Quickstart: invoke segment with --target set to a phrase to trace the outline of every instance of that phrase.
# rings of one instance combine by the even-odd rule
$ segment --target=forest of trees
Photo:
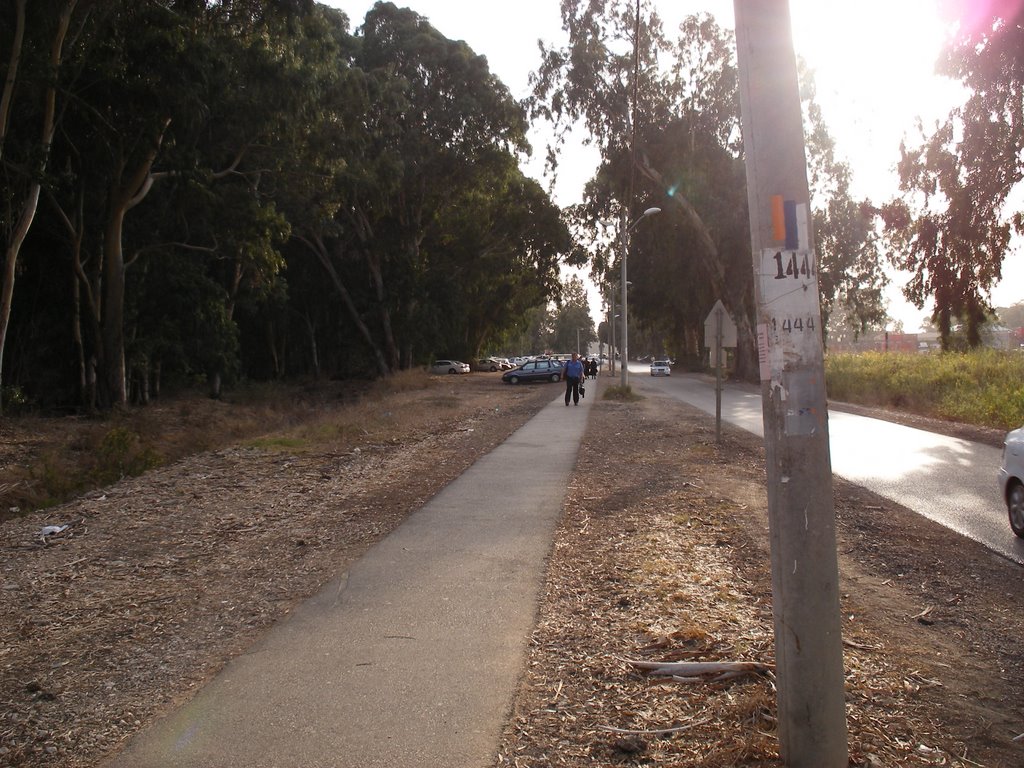
[[[703,318],[721,297],[741,330],[737,375],[755,376],[752,279],[733,34],[706,15],[690,17],[669,37],[647,0],[561,0],[566,45],[542,48],[530,98],[519,104],[466,43],[449,40],[415,12],[381,1],[361,21],[310,0],[3,0],[0,7],[0,228],[5,246],[0,288],[0,394],[49,407],[92,409],[145,401],[170,384],[206,380],[214,392],[232,380],[299,376],[372,377],[423,364],[435,355],[470,358],[491,349],[522,353],[574,348],[578,328],[593,338],[583,284],[560,280],[563,266],[586,267],[604,292],[616,292],[622,224],[652,205],[664,209],[630,236],[630,315],[640,335],[680,358],[701,358]],[[904,292],[920,306],[932,297],[939,327],[982,323],[1012,235],[1024,228],[1022,214],[1004,210],[1024,166],[1024,36],[1021,16],[964,27],[942,66],[973,94],[945,125],[904,152],[899,195],[886,202],[853,199],[850,168],[837,158],[808,72],[802,80],[823,311],[862,329],[884,323],[885,266],[890,263],[915,275]],[[585,130],[602,157],[581,204],[562,212],[541,185],[520,171],[530,119]],[[557,173],[558,145],[548,148],[550,169]]]
[[[527,315],[561,293],[559,265],[571,256],[570,234],[550,196],[519,169],[528,125],[525,110],[467,45],[447,39],[415,13],[384,2],[372,8],[357,37],[343,13],[306,0],[103,0],[3,0],[0,22],[4,88],[0,108],[0,214],[5,250],[0,317],[3,389],[42,403],[91,408],[145,400],[171,382],[206,378],[214,389],[235,377],[269,378],[289,375],[378,376],[443,355],[470,356],[503,340]]]

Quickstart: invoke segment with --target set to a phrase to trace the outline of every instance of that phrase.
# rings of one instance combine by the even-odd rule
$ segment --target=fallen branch
[[[598,726],[598,730],[623,735],[662,735],[684,731],[694,727],[707,724],[711,721],[705,717],[705,719],[680,726],[662,729],[646,730],[639,730],[623,729],[610,726]]]
[[[851,640],[847,638],[843,638],[843,645],[859,650],[872,651],[881,650],[881,646],[864,644]]]
[[[717,682],[749,674],[769,675],[773,670],[772,665],[756,662],[698,662],[694,661],[674,662],[651,662],[622,659],[622,661],[646,672],[651,676],[669,677],[678,682]]]
[[[930,605],[917,614],[910,617],[912,619],[916,619],[920,620],[928,616],[933,610],[933,606]]]

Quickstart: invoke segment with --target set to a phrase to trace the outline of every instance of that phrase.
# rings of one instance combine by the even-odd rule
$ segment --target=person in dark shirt
[[[566,381],[565,404],[568,407],[571,395],[574,405],[578,406],[580,397],[580,385],[585,373],[584,363],[579,358],[578,353],[572,353],[571,359],[564,364],[563,371],[563,375]]]

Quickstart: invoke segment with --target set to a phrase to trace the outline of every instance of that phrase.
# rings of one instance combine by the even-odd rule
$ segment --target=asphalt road
[[[998,554],[1024,565],[1024,541],[1012,534],[996,478],[1002,452],[993,447],[835,410],[829,412],[830,453],[834,474],[869,489],[982,544]],[[640,391],[660,393],[688,403],[714,416],[716,410],[714,380],[706,376],[673,373],[671,377],[650,377],[647,367],[633,363],[630,368],[630,384]],[[729,383],[722,388],[722,420],[761,436],[763,432],[760,388]]]

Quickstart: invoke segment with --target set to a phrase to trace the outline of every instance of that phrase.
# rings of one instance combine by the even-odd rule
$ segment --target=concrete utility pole
[[[813,249],[801,109],[787,0],[734,0],[749,208],[758,316],[758,337],[768,489],[780,746],[782,759],[793,768],[846,768],[848,756],[833,495],[829,448],[816,258]]]

